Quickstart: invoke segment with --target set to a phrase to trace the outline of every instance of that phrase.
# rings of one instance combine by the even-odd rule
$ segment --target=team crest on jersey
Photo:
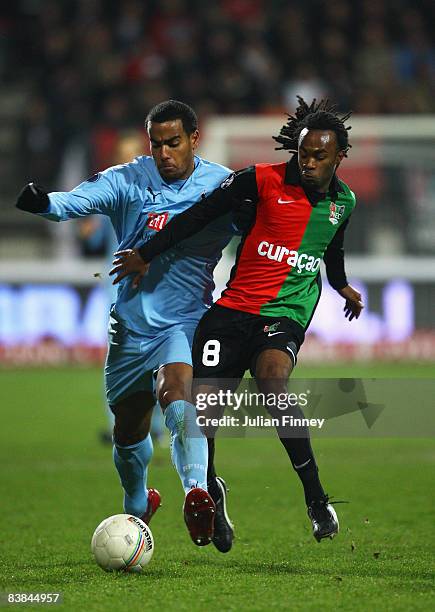
[[[263,330],[265,334],[266,333],[271,332],[275,332],[278,328],[280,324],[280,322],[277,322],[271,325],[265,325]]]
[[[163,213],[148,213],[148,217],[147,219],[146,226],[153,230],[158,231],[162,230],[166,224],[169,216],[168,211]]]
[[[329,220],[331,224],[336,225],[337,225],[343,214],[345,210],[345,206],[343,205],[340,206],[333,202],[331,202],[330,205],[330,209]]]

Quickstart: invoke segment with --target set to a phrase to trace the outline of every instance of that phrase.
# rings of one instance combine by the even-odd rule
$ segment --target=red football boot
[[[212,539],[214,531],[215,503],[207,491],[201,488],[192,488],[186,496],[184,506],[184,519],[192,540],[197,546],[204,546],[209,544]]]
[[[148,525],[150,522],[153,516],[161,505],[161,496],[158,490],[153,488],[149,488],[148,491],[148,500],[146,512],[140,517],[143,522]]]

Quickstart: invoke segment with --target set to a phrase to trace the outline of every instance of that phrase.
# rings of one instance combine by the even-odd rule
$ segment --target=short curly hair
[[[151,109],[148,114],[145,121],[145,128],[148,128],[148,122],[162,123],[168,121],[179,119],[182,121],[184,131],[189,135],[190,135],[198,129],[198,120],[195,111],[188,105],[180,101],[174,100],[171,99],[158,104]]]

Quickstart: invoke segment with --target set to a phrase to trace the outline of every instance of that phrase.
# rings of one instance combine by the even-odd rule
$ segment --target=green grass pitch
[[[427,610],[433,607],[435,534],[433,513],[435,447],[431,439],[343,439],[314,441],[315,451],[328,492],[352,503],[337,506],[342,531],[334,541],[314,542],[305,510],[301,486],[289,465],[283,450],[276,439],[228,439],[218,441],[217,467],[230,485],[229,509],[236,526],[237,541],[229,555],[219,554],[212,545],[199,549],[191,543],[182,519],[182,490],[165,448],[157,448],[150,471],[149,485],[159,487],[165,503],[151,523],[156,545],[154,558],[143,575],[105,574],[96,566],[90,552],[90,541],[94,528],[105,517],[121,511],[121,491],[111,458],[111,450],[97,443],[96,431],[104,425],[101,375],[98,370],[77,369],[2,371],[0,378],[2,416],[0,430],[1,517],[0,542],[0,589],[4,592],[63,592],[62,611],[208,610]],[[432,367],[374,365],[364,367],[300,368],[300,376],[434,376]]]

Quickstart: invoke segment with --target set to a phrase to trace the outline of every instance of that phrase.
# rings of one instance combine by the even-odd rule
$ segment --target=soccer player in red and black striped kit
[[[231,277],[221,297],[202,318],[197,328],[192,349],[195,379],[240,379],[249,368],[261,392],[274,394],[287,393],[288,379],[296,363],[297,354],[320,297],[321,281],[319,272],[320,260],[325,260],[328,282],[345,299],[344,312],[349,319],[358,318],[363,307],[360,294],[348,284],[344,268],[343,235],[355,205],[355,196],[346,184],[337,178],[336,170],[349,150],[347,120],[351,113],[341,117],[327,100],[308,105],[299,97],[299,106],[275,139],[283,149],[296,152],[287,163],[258,164],[232,174],[210,196],[179,215],[149,241],[137,249],[119,252],[112,273],[117,275],[115,282],[132,273],[137,273],[136,284],[147,271],[153,257],[196,232],[216,218],[232,210],[252,216],[240,245]],[[314,537],[318,540],[336,535],[339,528],[337,516],[319,480],[318,470],[311,446],[308,428],[302,428],[297,437],[278,426],[278,434],[302,483]],[[204,531],[213,535],[213,544],[225,553],[232,547],[233,531],[226,509],[226,488],[223,479],[216,476],[214,465],[214,438],[209,438],[208,488],[217,508],[203,508]],[[301,409],[297,405],[286,412],[295,418],[304,418]],[[214,387],[196,387],[196,393],[216,391]]]

